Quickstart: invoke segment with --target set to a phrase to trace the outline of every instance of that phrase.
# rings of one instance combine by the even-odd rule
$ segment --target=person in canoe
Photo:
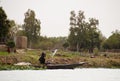
[[[45,64],[45,59],[46,55],[43,51],[39,59],[40,64],[44,65],[43,66],[44,68]]]

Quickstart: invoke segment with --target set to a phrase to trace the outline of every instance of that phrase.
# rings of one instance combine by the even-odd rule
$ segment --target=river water
[[[63,70],[65,69],[53,70],[18,70],[4,71],[0,71],[0,81],[120,81],[120,69],[107,69],[99,68],[95,69],[89,68],[90,69],[86,68],[82,68],[84,69],[75,69],[71,70],[69,69],[65,70],[67,69]]]

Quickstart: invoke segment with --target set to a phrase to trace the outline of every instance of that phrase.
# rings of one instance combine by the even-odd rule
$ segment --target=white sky
[[[103,34],[104,36],[109,37],[111,34],[111,32],[117,29],[120,30],[120,0],[0,0],[0,6],[2,6],[6,13],[9,19],[11,19],[15,20],[17,24],[23,24],[24,18],[24,13],[29,9],[30,9],[34,10],[36,14],[36,18],[41,20],[41,35],[50,37],[55,36],[55,37],[60,36],[68,36],[69,32],[70,25],[69,27],[69,25],[70,11],[74,9],[77,14],[79,10],[81,10],[85,12],[86,19],[93,17],[93,18],[97,18],[99,21],[99,28]]]

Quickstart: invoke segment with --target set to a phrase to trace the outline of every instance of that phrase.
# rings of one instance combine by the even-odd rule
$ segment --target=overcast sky
[[[6,13],[9,19],[13,19],[18,24],[23,24],[24,17],[24,13],[27,12],[28,9],[31,9],[35,11],[36,17],[38,19],[40,19],[41,23],[41,35],[50,37],[55,36],[68,36],[69,32],[69,27],[70,29],[69,23],[70,11],[75,10],[76,14],[77,14],[79,10],[80,10],[84,11],[85,17],[86,15],[86,20],[88,20],[88,18],[97,18],[99,21],[99,28],[101,32],[102,32],[104,36],[109,37],[111,34],[111,32],[117,29],[120,30],[120,0],[0,0],[0,6],[2,6]]]

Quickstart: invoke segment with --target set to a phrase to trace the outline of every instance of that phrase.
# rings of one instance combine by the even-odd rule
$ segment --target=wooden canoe
[[[84,62],[79,62],[81,63],[73,64],[49,64],[45,65],[47,66],[47,69],[73,69],[86,63]]]

